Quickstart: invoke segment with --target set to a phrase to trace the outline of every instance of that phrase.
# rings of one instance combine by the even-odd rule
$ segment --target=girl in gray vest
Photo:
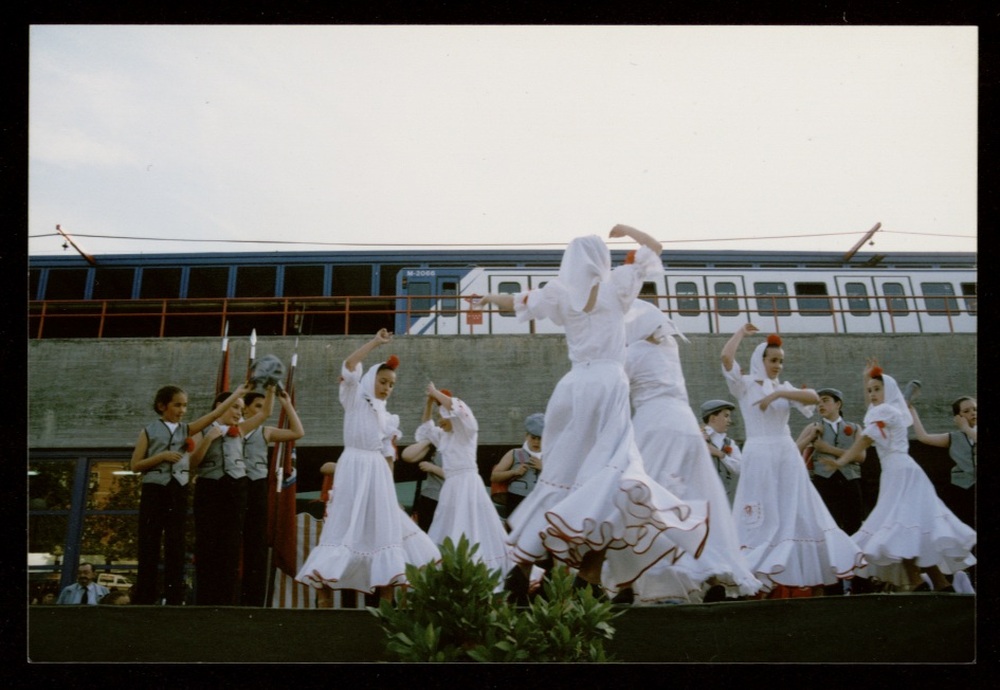
[[[141,430],[132,455],[130,466],[132,471],[142,473],[138,533],[138,565],[137,582],[131,598],[135,604],[150,605],[160,601],[157,585],[161,544],[163,548],[164,578],[164,597],[166,605],[181,605],[184,601],[184,564],[185,560],[184,525],[188,508],[189,456],[200,437],[200,432],[228,409],[245,391],[242,387],[230,395],[210,412],[189,424],[183,421],[188,405],[188,395],[178,386],[168,385],[157,390],[152,407],[160,416]]]
[[[957,430],[951,432],[930,434],[926,431],[921,422],[916,410],[911,404],[908,408],[913,419],[913,428],[917,440],[925,444],[948,449],[949,455],[954,462],[949,485],[941,491],[942,498],[961,521],[971,526],[975,527],[975,494],[977,455],[977,404],[974,398],[964,395],[951,404]]]
[[[243,419],[244,402],[241,394],[207,430],[190,458],[191,471],[197,474],[194,499],[195,533],[196,601],[197,605],[235,605],[238,599],[238,573],[243,524],[246,508],[248,482],[244,457],[244,441],[247,434],[264,423],[273,404],[275,386],[268,386],[264,408],[248,419]],[[225,392],[216,397],[215,406],[221,405],[231,394]],[[243,395],[249,391],[241,386]]]

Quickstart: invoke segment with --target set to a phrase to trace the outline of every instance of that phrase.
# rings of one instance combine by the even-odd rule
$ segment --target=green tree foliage
[[[402,592],[397,608],[384,600],[378,609],[368,608],[378,619],[387,636],[387,650],[401,661],[416,662],[436,661],[541,662],[608,661],[603,644],[615,634],[610,621],[615,617],[610,602],[595,597],[589,588],[577,589],[573,587],[574,576],[561,564],[549,574],[541,595],[534,598],[528,607],[516,607],[507,602],[505,592],[497,592],[501,582],[500,570],[489,571],[485,564],[471,559],[479,545],[470,545],[464,534],[456,546],[449,538],[441,545],[441,562],[421,568],[407,566],[410,587]]]

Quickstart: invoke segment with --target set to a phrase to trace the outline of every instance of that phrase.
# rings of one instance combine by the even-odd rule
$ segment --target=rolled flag
[[[902,391],[905,402],[909,404],[918,396],[921,389],[921,382],[918,380],[911,380],[906,383]]]

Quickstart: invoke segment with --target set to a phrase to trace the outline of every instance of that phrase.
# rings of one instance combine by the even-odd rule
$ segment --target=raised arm
[[[400,456],[403,461],[410,463],[418,462],[422,460],[426,457],[432,446],[432,444],[428,441],[425,440],[416,442],[405,447],[401,452]]]
[[[451,396],[446,395],[436,388],[433,382],[429,382],[427,388],[428,398],[432,399],[450,412],[453,404]]]
[[[755,333],[759,330],[756,326],[751,323],[746,323],[736,330],[729,340],[724,345],[721,356],[722,364],[726,371],[731,371],[735,358],[736,352],[741,342],[745,336]]]
[[[345,359],[345,366],[349,371],[353,371],[364,359],[373,350],[379,346],[391,342],[393,336],[384,327],[374,335],[372,339],[361,346]]]
[[[289,428],[267,427],[265,430],[266,435],[265,440],[268,442],[281,442],[298,440],[304,436],[304,428],[287,392],[282,390],[278,394],[280,403],[289,421]]]
[[[470,302],[471,309],[481,309],[490,304],[494,305],[503,311],[514,311],[514,295],[506,293],[490,293],[481,297],[475,298]]]
[[[913,420],[913,427],[916,439],[922,443],[937,447],[948,448],[950,445],[950,434],[946,433],[939,433],[931,434],[927,432],[921,421],[916,409],[911,405],[907,405]]]
[[[650,235],[630,226],[622,224],[617,224],[612,229],[608,236],[612,238],[629,237],[636,241],[637,243],[650,249],[659,256],[662,251],[662,244]]]
[[[226,399],[216,406],[210,412],[194,421],[188,424],[189,431],[192,435],[201,431],[218,419],[236,400],[244,397],[244,396],[253,389],[245,383],[239,386]]]
[[[276,386],[267,386],[265,396],[264,405],[256,414],[249,418],[242,421],[238,424],[241,434],[246,434],[263,424],[269,418],[272,413]]]
[[[839,469],[852,462],[860,464],[866,459],[866,450],[872,443],[872,438],[859,433],[858,436],[850,448],[846,450],[835,460],[823,457],[820,461],[825,465],[834,469]]]

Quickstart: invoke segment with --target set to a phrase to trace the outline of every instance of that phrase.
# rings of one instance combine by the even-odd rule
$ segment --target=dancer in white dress
[[[646,571],[634,584],[635,604],[643,605],[666,601],[696,603],[713,587],[712,598],[749,596],[760,590],[761,584],[750,571],[740,549],[725,488],[713,464],[699,423],[690,407],[676,336],[687,341],[665,314],[649,302],[637,301],[625,319],[628,340],[626,368],[630,384],[635,436],[648,475],[683,500],[700,500],[708,503],[712,517],[711,528],[705,548],[698,560],[685,553],[675,564],[665,558]]]
[[[440,546],[448,536],[456,545],[463,533],[470,543],[480,545],[472,558],[483,563],[491,570],[500,570],[504,578],[512,565],[506,538],[506,532],[479,473],[476,458],[478,434],[478,422],[466,403],[429,383],[427,389],[428,398],[438,405],[440,423],[435,425],[426,407],[423,422],[414,435],[418,442],[426,441],[435,446],[441,455],[445,479],[428,534],[433,542]],[[497,591],[503,588],[502,577]]]
[[[838,527],[810,480],[807,470],[788,426],[792,406],[809,418],[819,397],[813,389],[799,389],[778,380],[785,359],[780,337],[773,335],[756,347],[751,357],[750,374],[744,376],[734,356],[743,337],[757,332],[757,327],[748,323],[735,332],[723,348],[722,371],[730,392],[737,398],[744,421],[747,438],[742,451],[742,469],[733,507],[733,517],[744,555],[752,571],[771,596],[785,596],[788,588],[812,588],[812,594],[821,594],[823,585],[836,584],[839,579],[851,577],[863,562],[860,548]]]
[[[383,329],[345,360],[341,376],[339,397],[344,410],[344,450],[337,462],[335,483],[331,491],[319,544],[312,549],[295,579],[316,588],[349,589],[367,592],[379,591],[381,598],[392,599],[394,586],[406,584],[405,564],[424,565],[439,559],[440,553],[431,540],[405,513],[398,503],[390,467],[395,454],[393,439],[399,436],[398,417],[387,412],[386,401],[395,385],[398,360],[395,356],[369,368],[362,378],[361,362],[373,349],[391,341],[391,334]]]
[[[971,552],[976,543],[976,532],[956,517],[939,498],[926,474],[910,455],[907,429],[913,421],[904,397],[896,381],[870,359],[865,371],[865,388],[870,404],[864,420],[865,428],[848,451],[835,460],[823,459],[824,463],[835,469],[863,457],[863,450],[874,443],[882,466],[877,503],[853,538],[862,548],[868,563],[862,575],[890,583],[905,591],[929,589],[920,576],[921,569],[927,573],[935,590],[954,591],[944,574],[954,574],[976,564],[976,559]]]
[[[507,519],[511,532],[508,538],[521,573],[527,577],[531,564],[547,554],[577,569],[580,579],[615,593],[663,557],[676,559],[686,551],[699,555],[709,532],[705,504],[687,504],[654,482],[643,469],[632,427],[625,371],[625,317],[647,275],[662,274],[660,242],[633,228],[619,224],[609,233],[612,238],[631,237],[641,244],[634,263],[610,269],[610,250],[601,238],[593,235],[574,239],[565,250],[558,276],[540,288],[515,295],[493,293],[473,302],[474,306],[489,304],[515,311],[520,320],[547,318],[564,328],[572,368],[558,383],[545,409],[544,465],[534,489]]]

